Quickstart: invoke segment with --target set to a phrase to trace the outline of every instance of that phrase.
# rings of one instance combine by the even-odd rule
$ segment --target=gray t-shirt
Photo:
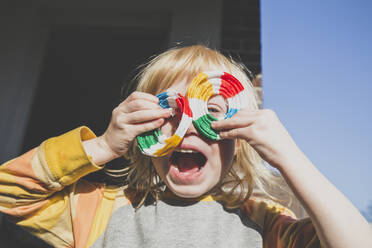
[[[158,201],[157,204],[144,205],[136,211],[132,205],[126,205],[116,210],[113,214],[104,233],[95,242],[92,247],[96,248],[101,247],[107,247],[111,248],[120,247],[175,247],[179,248],[183,247],[187,248],[198,247],[227,247],[231,248],[238,247],[248,247],[255,248],[262,247],[262,231],[260,227],[252,221],[238,209],[234,210],[226,210],[219,202],[213,201],[203,201],[188,203],[182,203],[173,201]]]

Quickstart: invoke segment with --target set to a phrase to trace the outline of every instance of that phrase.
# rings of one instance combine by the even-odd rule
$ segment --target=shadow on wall
[[[22,153],[38,145],[47,138],[53,137],[82,125],[86,125],[99,135],[105,131],[110,120],[112,110],[120,103],[122,86],[129,81],[137,66],[144,62],[151,56],[158,53],[164,49],[168,41],[168,35],[167,30],[122,28],[95,28],[61,27],[55,29],[50,38],[42,72],[32,107],[29,121],[25,132]]]
[[[44,63],[26,131],[22,153],[37,146],[46,139],[86,124],[98,135],[103,133],[109,122],[112,110],[121,101],[121,89],[125,80],[132,74],[136,67],[145,61],[151,56],[163,50],[168,42],[168,30],[116,28],[88,28],[84,29],[69,27],[55,29],[51,34]],[[9,221],[4,215],[0,214],[0,248],[16,247],[39,248],[51,247],[43,241],[32,235]],[[122,165],[126,161],[114,161]],[[90,175],[90,177],[102,177],[99,175]]]

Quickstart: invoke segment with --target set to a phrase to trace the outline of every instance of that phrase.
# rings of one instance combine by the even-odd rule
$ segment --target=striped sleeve
[[[255,199],[249,199],[241,208],[242,212],[248,216],[249,218],[260,226],[262,230],[263,244],[263,248],[316,248],[323,247],[320,242],[310,218],[300,219],[296,219],[295,215],[289,210],[279,204],[269,201],[263,201]]]
[[[91,157],[87,156],[81,142],[95,137],[94,133],[87,127],[80,127],[64,134],[47,140],[38,147],[0,166],[0,211],[6,214],[10,220],[40,238],[57,247],[84,247],[83,243],[87,241],[89,233],[85,233],[86,225],[91,225],[103,194],[103,186],[95,185],[79,179],[84,176],[102,168],[92,163]],[[81,211],[90,202],[88,210]]]

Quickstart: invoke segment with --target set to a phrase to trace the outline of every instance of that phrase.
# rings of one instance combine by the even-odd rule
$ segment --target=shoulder
[[[265,224],[273,221],[279,217],[284,217],[289,220],[290,219],[295,220],[296,216],[291,210],[278,203],[268,199],[260,198],[250,198],[240,207],[240,211],[249,218],[263,228]]]
[[[71,210],[74,228],[74,232],[77,232],[75,243],[80,243],[87,244],[89,248],[104,232],[112,215],[117,209],[130,204],[130,202],[124,191],[124,187],[113,186],[109,186],[102,183],[98,183],[90,182],[81,178],[77,183],[71,186],[72,190],[71,191]]]
[[[320,242],[310,218],[297,219],[295,215],[292,211],[278,203],[265,199],[253,198],[245,202],[241,207],[241,212],[245,214],[262,228],[262,234],[264,243],[264,247],[321,247]]]

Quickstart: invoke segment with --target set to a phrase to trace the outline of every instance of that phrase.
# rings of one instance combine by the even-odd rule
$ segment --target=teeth
[[[175,151],[182,153],[199,153],[197,151],[189,149],[178,149]]]

